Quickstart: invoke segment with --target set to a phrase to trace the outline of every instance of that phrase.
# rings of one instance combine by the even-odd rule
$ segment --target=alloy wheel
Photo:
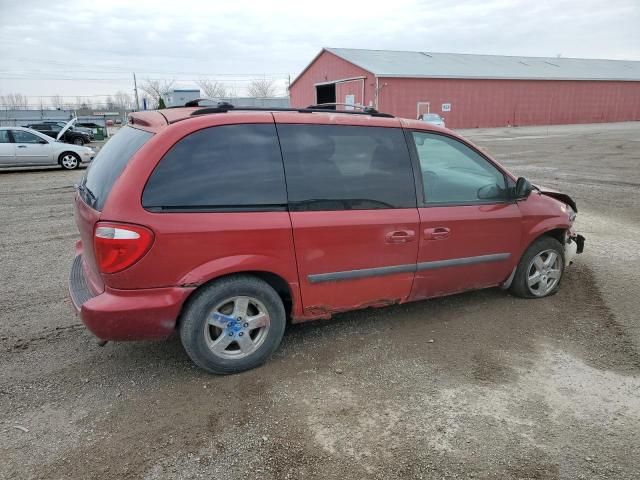
[[[244,296],[235,296],[227,299],[219,303],[208,316],[205,326],[205,340],[211,352],[220,357],[231,359],[241,359],[255,352],[264,342],[270,327],[270,318],[266,308],[260,301],[252,297]]]
[[[62,157],[61,162],[62,166],[67,169],[75,169],[78,165],[78,161],[76,157],[74,155],[70,154],[66,154]]]
[[[540,297],[545,296],[553,290],[559,282],[563,271],[563,261],[561,256],[554,250],[544,250],[536,255],[530,263],[527,272],[527,285],[530,292],[534,295]]]

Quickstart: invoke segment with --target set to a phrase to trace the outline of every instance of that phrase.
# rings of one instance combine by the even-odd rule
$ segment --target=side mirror
[[[48,144],[49,142],[47,140],[41,139],[37,142],[40,144]]]
[[[530,194],[532,192],[533,188],[531,184],[527,179],[523,177],[519,177],[517,180],[514,192],[515,199],[523,199],[527,198]]]

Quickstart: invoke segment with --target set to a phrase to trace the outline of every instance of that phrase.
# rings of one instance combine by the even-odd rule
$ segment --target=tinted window
[[[20,143],[37,144],[44,140],[37,136],[31,133],[20,130],[12,130],[13,135],[15,143]]]
[[[414,181],[406,142],[401,129],[391,128],[321,125],[277,125],[285,166],[290,208],[297,210],[330,210],[353,209],[406,208],[416,206]]]
[[[426,203],[431,204],[454,203],[473,203],[505,200],[507,197],[504,174],[479,154],[461,142],[446,136],[428,133],[413,132],[421,168]]]
[[[9,133],[8,130],[0,130],[0,143],[10,143]]]
[[[213,127],[195,132],[178,142],[161,160],[151,176],[145,188],[142,201],[145,208],[185,209],[204,210],[231,208],[244,210],[282,208],[286,207],[286,191],[282,161],[274,124],[245,124]]]
[[[113,185],[132,157],[153,134],[127,126],[123,128],[111,138],[107,142],[101,149],[89,167],[82,184],[85,189],[83,197],[88,204],[97,210],[101,210]]]

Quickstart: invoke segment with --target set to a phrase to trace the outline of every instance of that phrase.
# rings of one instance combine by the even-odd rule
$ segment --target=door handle
[[[396,244],[400,244],[410,242],[415,240],[415,231],[411,230],[399,230],[397,231],[390,232],[385,235],[385,239],[387,243]]]
[[[445,239],[450,236],[450,229],[445,227],[436,227],[432,228],[428,228],[424,230],[425,239],[430,240],[434,240]]]
[[[27,146],[25,145],[18,145],[17,148],[27,148]]]

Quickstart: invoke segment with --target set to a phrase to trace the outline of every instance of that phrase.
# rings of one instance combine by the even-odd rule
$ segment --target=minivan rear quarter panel
[[[181,139],[201,129],[223,125],[273,123],[271,112],[230,112],[223,115],[203,115],[179,121],[169,128],[163,128],[137,152],[113,188],[100,217],[102,221],[124,222],[142,225],[151,228],[155,234],[154,243],[145,256],[134,265],[121,272],[102,276],[107,286],[118,289],[133,289],[183,286],[191,288],[222,275],[250,270],[270,272],[281,277],[289,284],[294,308],[298,303],[297,275],[290,219],[287,211],[258,212],[153,212],[145,210],[141,204],[145,183],[139,179],[148,179],[164,155]]]

